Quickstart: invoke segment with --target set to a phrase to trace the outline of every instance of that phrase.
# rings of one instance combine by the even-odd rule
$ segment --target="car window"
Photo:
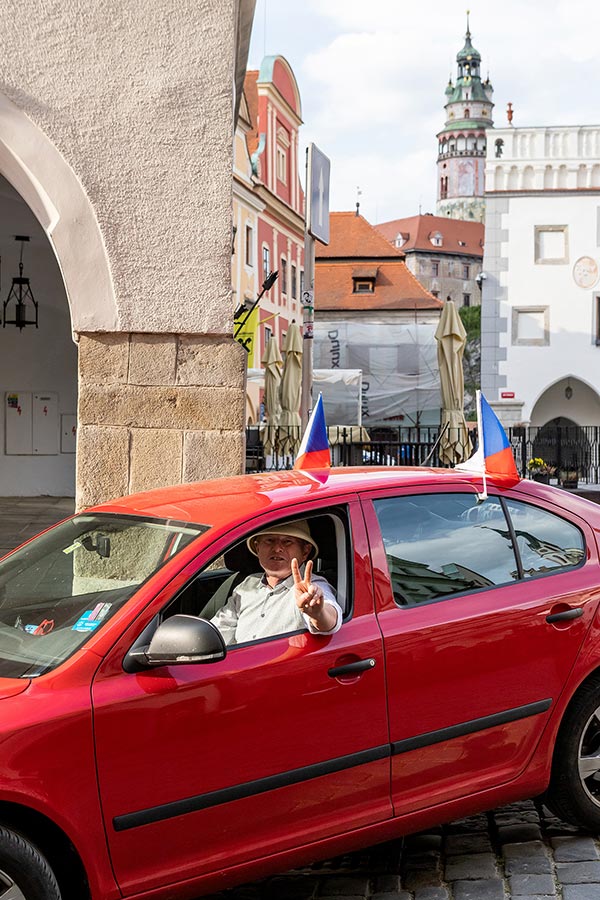
[[[263,580],[263,573],[257,556],[249,550],[246,537],[229,547],[207,564],[178,594],[164,612],[162,619],[177,613],[193,614],[212,621],[220,630],[228,646],[233,647],[307,629],[305,622],[293,603],[291,585],[283,582],[267,592]],[[348,520],[346,512],[338,508],[336,512],[307,517],[310,533],[319,550],[313,561],[313,580],[327,587],[344,612],[349,610],[349,579],[347,569]],[[245,626],[252,621],[259,627],[255,630]],[[243,626],[238,629],[242,611],[244,616]],[[293,529],[295,520],[285,522]]]
[[[505,516],[499,501],[491,497],[480,503],[473,494],[448,493],[398,497],[375,500],[374,505],[383,538],[395,602],[402,606],[409,606],[455,594],[510,582],[518,578],[518,569]]]
[[[145,580],[194,539],[207,530],[208,526],[133,516],[84,513],[59,524],[5,558],[0,564],[0,677],[27,677],[38,676],[60,664],[80,646],[114,614]]]
[[[525,503],[510,499],[505,501],[514,528],[518,550],[521,558],[524,577],[531,577],[578,565],[585,559],[585,547],[582,533],[575,525],[544,509]]]

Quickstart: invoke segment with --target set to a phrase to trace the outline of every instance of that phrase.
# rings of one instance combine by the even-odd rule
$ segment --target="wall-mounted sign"
[[[502,391],[501,394],[501,399],[514,399],[515,397],[515,392],[513,391]]]
[[[573,278],[577,286],[586,289],[592,288],[598,280],[599,271],[597,262],[592,258],[588,256],[582,256],[574,263],[573,270]]]

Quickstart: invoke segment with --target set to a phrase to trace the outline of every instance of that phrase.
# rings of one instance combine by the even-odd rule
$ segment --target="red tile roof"
[[[447,253],[462,254],[479,257],[483,257],[484,227],[482,223],[465,221],[430,215],[421,215],[381,223],[375,226],[376,230],[392,244],[399,233],[407,238],[402,247],[403,251],[421,250],[436,253]],[[430,238],[434,232],[442,235],[442,246],[432,245]]]
[[[355,310],[372,311],[383,310],[442,309],[443,303],[428,292],[415,278],[402,260],[391,260],[378,265],[374,293],[354,293],[353,277],[356,277],[356,266],[351,262],[317,261],[315,268],[315,308],[317,312],[328,310]]]
[[[316,241],[316,257],[326,259],[357,259],[404,258],[404,253],[393,246],[378,233],[375,229],[364,217],[353,212],[331,212],[330,217],[330,243],[326,246]]]
[[[363,217],[352,212],[330,213],[330,243],[327,247],[316,242],[315,278],[315,311],[348,310],[367,311],[386,310],[441,309],[443,303],[427,291],[407,268],[403,260],[404,254],[389,244]],[[362,280],[375,278],[374,292],[354,293],[354,282],[357,278]]]

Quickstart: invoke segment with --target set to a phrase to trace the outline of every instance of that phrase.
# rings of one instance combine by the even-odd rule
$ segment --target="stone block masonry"
[[[81,508],[129,493],[177,483],[242,473],[244,464],[244,381],[246,358],[242,346],[225,336],[127,333],[79,334],[79,396],[77,462],[77,507]]]

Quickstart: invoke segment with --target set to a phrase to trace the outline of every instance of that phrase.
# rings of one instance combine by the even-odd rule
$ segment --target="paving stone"
[[[551,860],[546,856],[541,856],[521,857],[512,857],[505,860],[505,871],[507,876],[516,875],[536,875],[551,874],[553,870]]]
[[[437,851],[427,851],[418,853],[406,853],[401,867],[405,870],[428,869],[440,869],[441,854]]]
[[[374,892],[399,892],[401,885],[401,878],[396,874],[383,874],[375,877],[374,882]]]
[[[419,834],[408,836],[405,843],[405,850],[411,851],[416,850],[420,851],[433,850],[440,850],[442,843],[442,835],[439,833],[428,833],[426,834]]]
[[[490,851],[492,849],[489,835],[485,833],[473,833],[471,834],[452,834],[447,836],[444,843],[444,852],[448,855],[457,855]]]
[[[370,895],[370,900],[400,900],[411,900],[411,896],[408,892],[402,891],[392,891],[390,892],[378,892]]]
[[[547,850],[545,844],[540,840],[531,841],[516,843],[506,843],[502,848],[503,855],[507,859],[518,857],[518,858],[547,857]]]
[[[454,900],[506,900],[503,883],[500,879],[488,879],[490,880],[466,881],[458,881],[453,883],[452,887]]]
[[[261,893],[267,900],[279,900],[284,897],[288,900],[310,900],[314,897],[318,882],[316,877],[304,875],[292,875],[290,876],[277,876],[270,879],[263,885],[263,889]]]
[[[417,890],[414,895],[414,900],[450,900],[450,895],[448,889],[444,886],[438,886],[436,887],[428,887]]]
[[[364,876],[354,877],[338,877],[334,876],[323,878],[319,887],[319,897],[348,896],[354,896],[365,897],[369,888],[369,878]]]
[[[524,875],[514,875],[509,878],[511,896],[536,895],[534,894],[555,896],[555,887],[554,880],[551,874],[526,874]]]
[[[562,895],[563,900],[600,900],[600,884],[571,884],[563,886]]]
[[[551,844],[554,850],[554,857],[557,862],[568,862],[596,860],[600,858],[598,848],[592,837],[564,836],[566,837],[555,837],[551,838]]]
[[[471,854],[451,857],[446,861],[445,872],[446,881],[457,881],[465,879],[487,879],[495,877],[497,873],[495,862],[495,857],[490,853],[482,853],[478,854]]]
[[[445,826],[445,832],[454,834],[482,831],[487,831],[489,824],[486,814],[481,814],[475,816],[469,817],[454,821]]]
[[[582,861],[575,863],[560,863],[556,865],[556,873],[558,881],[563,885],[570,884],[587,884],[596,883],[600,884],[600,861]]]
[[[411,891],[415,891],[422,887],[433,886],[437,886],[441,885],[442,879],[439,870],[427,870],[415,869],[417,870],[408,871],[404,877],[402,885],[404,889]]]
[[[501,844],[535,841],[542,840],[541,828],[538,824],[525,823],[523,824],[518,824],[502,826],[498,828],[498,839]]]

